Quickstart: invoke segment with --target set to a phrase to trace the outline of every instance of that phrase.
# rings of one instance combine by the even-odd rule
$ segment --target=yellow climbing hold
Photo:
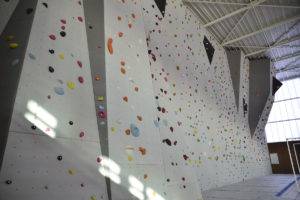
[[[128,161],[132,161],[132,156],[128,156]]]
[[[115,127],[111,127],[111,131],[114,131],[115,129]]]
[[[95,195],[91,196],[91,200],[96,200],[95,196],[93,196]]]
[[[69,174],[74,174],[74,170],[70,170],[72,169],[68,170]]]
[[[102,97],[98,97],[97,100],[99,101],[103,101],[105,99]]]
[[[74,83],[72,82],[67,82],[67,86],[73,90],[74,88]]]
[[[60,59],[64,59],[64,54],[61,54],[59,55]]]
[[[18,46],[18,44],[16,43],[12,43],[9,45],[11,49],[17,48]]]
[[[9,35],[7,38],[8,41],[12,40],[14,37],[13,35]]]

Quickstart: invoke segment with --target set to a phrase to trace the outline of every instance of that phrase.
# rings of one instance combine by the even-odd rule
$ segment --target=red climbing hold
[[[84,22],[83,21],[82,17],[78,17],[78,19],[80,22]]]
[[[183,156],[186,161],[189,157],[188,156],[184,154]]]
[[[49,38],[53,40],[57,40],[56,39],[55,35],[51,34],[53,35],[49,35]]]
[[[102,159],[98,157],[97,160],[98,164],[99,163],[103,160]]]
[[[84,132],[80,132],[80,135],[78,136],[83,137],[84,136]]]
[[[61,26],[61,29],[64,30],[65,30],[65,26]]]
[[[82,66],[82,62],[81,61],[77,61],[77,63],[81,69]]]
[[[98,112],[98,116],[101,118],[105,118],[106,116],[106,112],[102,110]]]
[[[78,79],[79,82],[81,83],[85,82],[84,81],[83,77],[79,76]]]
[[[62,19],[61,20],[60,19],[61,23],[66,24],[66,20]]]

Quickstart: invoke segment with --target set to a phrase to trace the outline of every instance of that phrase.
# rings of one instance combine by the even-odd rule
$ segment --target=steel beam
[[[277,62],[288,59],[293,58],[299,56],[300,56],[300,52],[298,52],[296,53],[282,57],[276,59],[276,63]],[[273,60],[272,60],[273,62],[275,61]]]

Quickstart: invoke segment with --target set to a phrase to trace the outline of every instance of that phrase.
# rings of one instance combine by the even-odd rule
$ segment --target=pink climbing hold
[[[61,26],[61,29],[64,30],[65,30],[65,26]]]
[[[84,187],[84,184],[82,182],[81,187]]]
[[[84,81],[83,77],[79,76],[78,79],[79,82],[81,83],[85,82]]]
[[[98,112],[98,116],[101,118],[105,118],[106,116],[106,112],[102,110]]]
[[[56,39],[55,35],[51,34],[50,36],[49,34],[49,38],[53,40],[57,40]]]
[[[78,17],[78,19],[80,22],[84,22],[83,21],[82,17]]]
[[[80,135],[78,136],[83,137],[84,136],[84,132],[80,132]]]
[[[98,164],[99,163],[103,160],[102,159],[98,157],[97,160]]]
[[[82,66],[82,62],[81,61],[77,61],[77,63],[81,69]]]
[[[81,5],[82,5],[81,1],[78,1],[78,4]]]
[[[66,24],[66,20],[62,19],[61,18],[61,23]]]

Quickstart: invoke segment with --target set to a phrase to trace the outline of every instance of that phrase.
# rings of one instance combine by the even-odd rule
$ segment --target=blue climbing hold
[[[163,123],[165,126],[168,126],[168,121],[165,119],[164,118]]]
[[[28,56],[33,60],[37,59],[36,58],[36,56],[31,53],[29,53]]]
[[[100,121],[100,125],[103,125],[101,126],[105,125],[105,123],[103,120],[101,123]]]
[[[98,106],[99,110],[104,110],[104,107],[101,105]]]
[[[158,120],[154,120],[154,123],[157,128],[159,127],[159,123]]]
[[[55,87],[54,89],[57,94],[59,95],[63,95],[64,93],[64,89],[60,87]]]
[[[14,59],[11,64],[12,66],[16,66],[19,62],[19,59]]]
[[[140,134],[139,129],[136,125],[132,124],[130,124],[130,130],[132,134],[134,137],[138,137]]]
[[[159,102],[157,101],[156,100],[156,105],[159,106],[160,106]]]
[[[58,82],[62,84],[63,84],[63,80],[60,80],[59,78]]]

